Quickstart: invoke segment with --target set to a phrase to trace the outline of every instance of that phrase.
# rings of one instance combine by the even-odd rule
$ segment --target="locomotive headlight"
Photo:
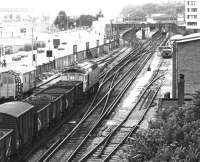
[[[90,69],[87,71],[91,72],[92,70],[92,68],[88,68]]]

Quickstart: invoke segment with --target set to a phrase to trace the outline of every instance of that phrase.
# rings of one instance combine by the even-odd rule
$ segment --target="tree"
[[[104,17],[104,16],[101,10],[100,10],[98,14],[96,14],[96,17],[97,21],[100,17]]]
[[[129,157],[128,155],[130,161],[137,161],[135,162],[144,161],[152,161],[156,162],[165,161],[185,161],[198,162],[200,158],[200,92],[196,92],[198,93],[194,96],[193,102],[191,105],[183,107],[174,107],[168,108],[159,112],[158,116],[156,121],[151,122],[148,130],[138,131],[132,138],[135,140],[128,144],[131,144],[133,149],[131,151]]]
[[[91,15],[81,15],[77,20],[76,22],[77,26],[87,26],[91,27],[92,23],[92,22],[96,20],[96,17],[95,17]]]
[[[58,15],[55,20],[54,23],[54,25],[58,27],[60,30],[64,30],[68,29],[68,19],[66,14],[65,11],[60,11],[58,14]]]
[[[184,3],[175,3],[171,2],[173,3],[163,4],[156,4],[150,3],[139,6],[130,6],[132,5],[126,6],[124,7],[121,12],[121,15],[125,17],[133,18],[137,17],[138,18],[144,18],[146,16],[150,15],[154,13],[161,13],[173,16],[176,16],[176,13],[184,13]]]

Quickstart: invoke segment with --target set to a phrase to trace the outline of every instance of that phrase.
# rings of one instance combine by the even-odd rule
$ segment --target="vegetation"
[[[77,18],[72,18],[66,15],[65,11],[60,11],[54,22],[54,25],[60,30],[65,30],[71,28],[73,28],[77,26],[78,27],[86,26],[91,27],[93,21],[99,20],[98,19],[99,17],[103,17],[103,15],[101,11],[100,11],[95,15],[97,16],[87,15],[81,15]]]
[[[38,48],[45,48],[46,44],[45,46],[45,42],[39,41],[38,41],[34,43],[33,46],[33,50],[36,50]],[[22,50],[27,51],[31,51],[32,49],[32,44],[25,44],[23,50],[22,48],[19,50],[24,51]]]
[[[194,162],[198,162],[200,158],[200,91],[195,95],[192,106],[182,107],[175,107],[169,108],[158,113],[158,117],[156,121],[150,123],[150,128],[147,130],[140,131],[132,137],[132,139],[129,144],[129,148],[124,148],[125,152],[129,152],[126,157],[129,161],[133,161],[140,162],[138,161],[164,162],[169,161]]]
[[[183,13],[184,11],[184,3],[178,3],[172,2],[174,3],[161,4],[157,4],[151,3],[145,4],[141,6],[127,6],[122,9],[121,14],[122,15],[125,17],[133,17],[145,18],[145,16],[155,13],[162,13],[167,14],[172,16],[176,16],[177,13]]]
[[[61,11],[57,14],[59,15],[57,16],[54,22],[54,25],[58,27],[60,30],[64,30],[68,29],[68,25],[69,27],[68,22],[69,24],[68,18],[65,12],[66,11]]]

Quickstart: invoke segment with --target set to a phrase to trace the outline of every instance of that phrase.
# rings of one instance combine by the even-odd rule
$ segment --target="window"
[[[2,77],[2,82],[3,84],[7,84],[7,77],[5,76]]]
[[[79,74],[74,73],[66,75],[68,80],[82,81],[84,80],[82,79],[84,79],[82,74]]]
[[[191,12],[197,12],[197,8],[191,8]]]
[[[72,75],[74,74],[70,75],[70,80],[74,80],[74,75]]]
[[[187,18],[190,19],[197,19],[197,15],[187,15]]]
[[[190,26],[197,26],[197,22],[187,22],[187,25]]]
[[[8,77],[8,84],[13,84],[14,83],[14,79],[12,77]]]
[[[187,5],[191,5],[192,6],[196,5],[196,1],[189,1],[188,0]]]

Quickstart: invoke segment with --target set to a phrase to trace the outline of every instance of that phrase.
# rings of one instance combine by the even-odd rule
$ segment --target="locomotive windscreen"
[[[80,73],[85,74],[85,70],[84,70],[80,68],[68,68],[70,69],[66,69],[63,73],[63,74],[74,73]]]

